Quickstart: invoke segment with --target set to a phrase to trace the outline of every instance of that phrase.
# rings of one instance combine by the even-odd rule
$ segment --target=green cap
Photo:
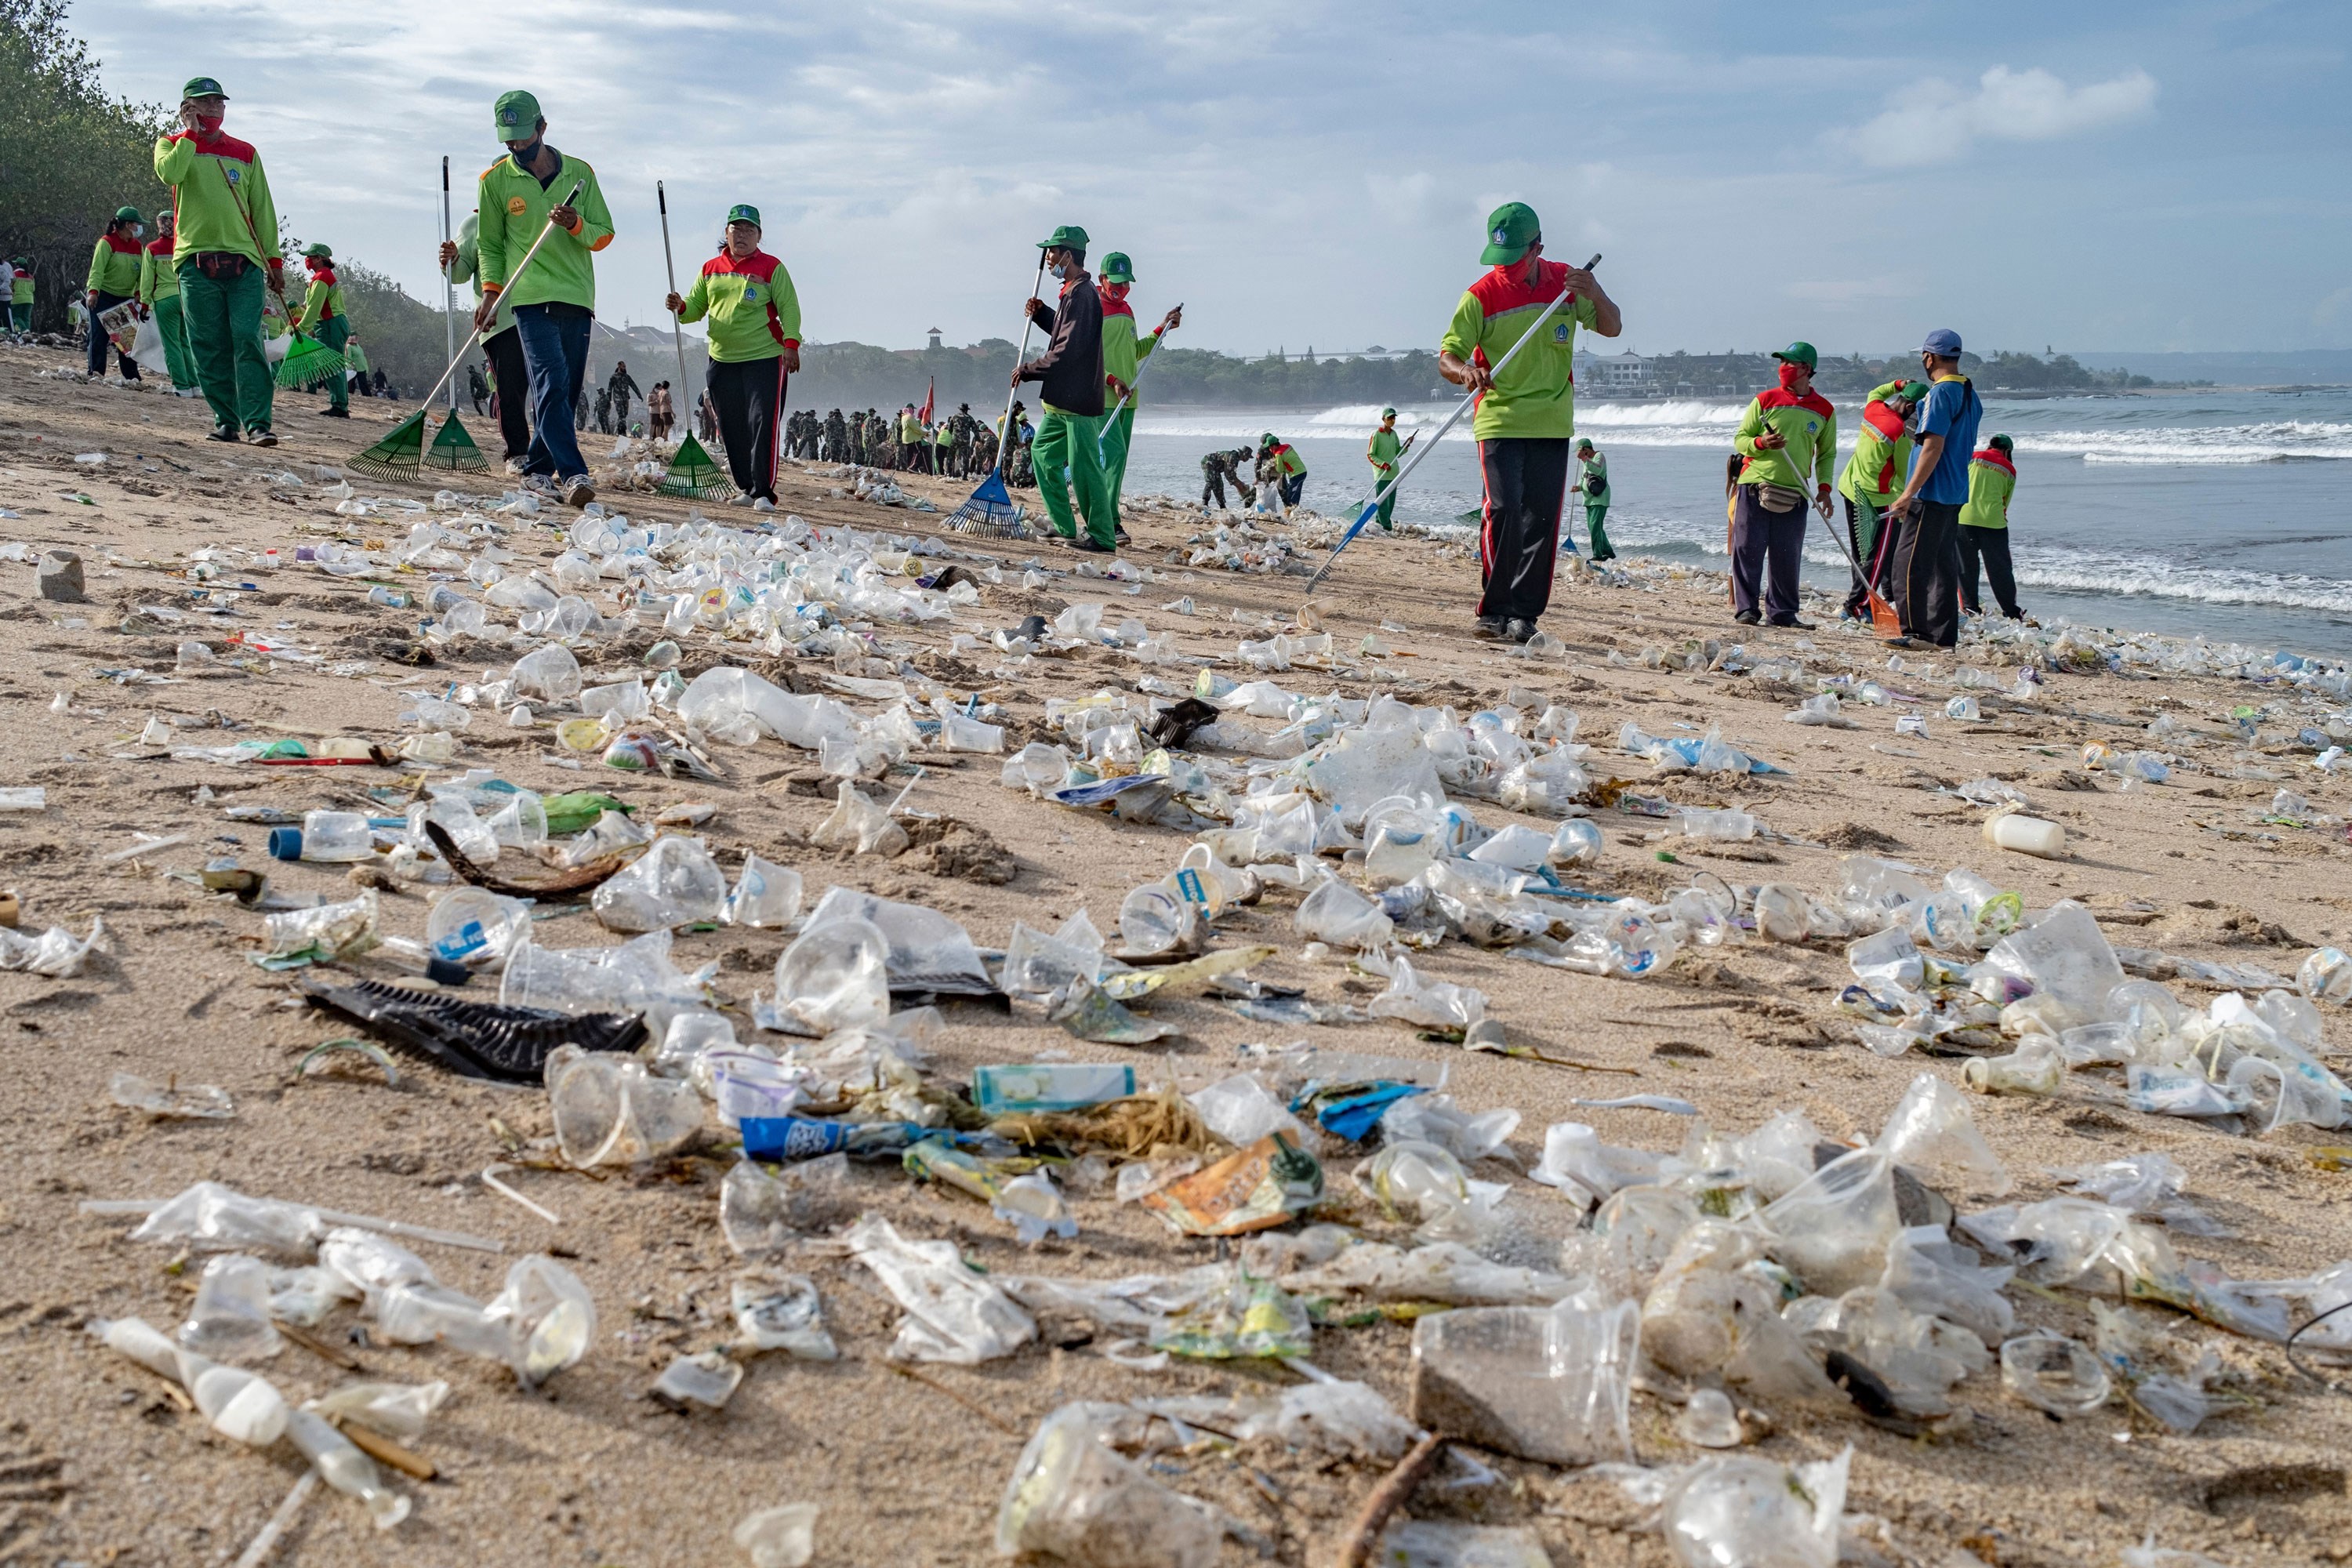
[[[330,247],[322,242],[316,242],[305,247],[301,254],[306,257],[322,259],[331,259],[331,251]]]
[[[739,204],[730,208],[725,221],[730,225],[740,222],[749,224],[754,226],[763,226],[759,210],[756,206],[747,204]]]
[[[1047,238],[1037,243],[1040,249],[1065,248],[1083,250],[1088,246],[1089,237],[1083,227],[1072,225],[1065,225],[1057,226]]]
[[[1486,265],[1506,265],[1517,261],[1541,236],[1540,223],[1534,210],[1523,203],[1512,202],[1496,208],[1486,222],[1487,244],[1479,259]]]
[[[1589,437],[1577,440],[1577,450],[1595,450],[1594,443]]]
[[[502,94],[494,105],[495,134],[499,141],[507,142],[530,140],[542,113],[536,97],[527,90],[517,89]]]
[[[1801,364],[1809,370],[1816,368],[1818,363],[1817,351],[1811,343],[1801,341],[1791,342],[1784,350],[1775,352],[1770,357],[1789,363]]]
[[[2013,445],[2011,437],[2005,434],[1996,434],[1990,437],[1990,446],[2005,453],[2013,453]]]
[[[206,76],[199,76],[189,79],[184,86],[182,97],[185,100],[216,96],[226,99],[227,95],[216,79]]]
[[[142,216],[137,207],[131,205],[125,205],[117,209],[113,216],[116,220],[120,221],[142,222]]]
[[[1101,262],[1099,277],[1102,281],[1115,283],[1130,284],[1135,281],[1130,259],[1125,253],[1113,251],[1106,254]]]
[[[1899,397],[1913,403],[1924,402],[1930,390],[1926,384],[1915,380],[1904,383],[1895,395]]]
[[[1260,438],[1260,444],[1264,446],[1271,446],[1276,444],[1275,436],[1271,431],[1263,433]]]
[[[1396,418],[1398,411],[1394,406],[1385,406],[1381,411],[1381,416],[1383,420]]]

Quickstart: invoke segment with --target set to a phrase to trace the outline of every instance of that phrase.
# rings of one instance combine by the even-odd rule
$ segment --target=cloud
[[[2000,64],[1985,71],[1973,92],[1932,77],[1890,98],[1887,110],[1865,124],[1839,133],[1836,140],[1865,163],[1881,168],[1907,168],[1953,162],[1965,155],[1978,141],[2045,142],[2068,138],[2147,117],[2153,112],[2158,83],[2139,68],[2112,79],[2074,87],[2040,67],[2019,71]]]

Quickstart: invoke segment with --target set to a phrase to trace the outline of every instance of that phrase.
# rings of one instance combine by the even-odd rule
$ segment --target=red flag
[[[936,377],[931,378],[925,401],[920,409],[919,417],[921,423],[928,425],[932,422],[934,405]]]

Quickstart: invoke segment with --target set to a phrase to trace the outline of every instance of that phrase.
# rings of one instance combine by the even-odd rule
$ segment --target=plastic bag
[[[1486,1017],[1486,995],[1475,988],[1450,983],[1423,983],[1409,960],[1400,955],[1393,960],[1389,986],[1365,1009],[1371,1016],[1394,1018],[1433,1029],[1465,1029]]]
[[[1744,1568],[1836,1568],[1840,1528],[1853,1449],[1849,1444],[1834,1459],[1790,1467],[1745,1457],[1708,1458],[1692,1466],[1673,1487],[1664,1504],[1663,1528],[1676,1563],[1684,1568],[1717,1568],[1733,1563]]]
[[[842,1235],[853,1256],[873,1271],[907,1314],[888,1354],[894,1359],[943,1362],[969,1365],[1007,1355],[1036,1335],[1036,1321],[994,1282],[967,1268],[952,1241],[913,1242],[904,1239],[887,1220],[869,1215]]]
[[[1994,1196],[2007,1194],[2014,1185],[2010,1176],[1973,1123],[1965,1097],[1939,1078],[1924,1073],[1916,1077],[1885,1122],[1875,1145],[1896,1164],[1921,1171],[1944,1180],[1963,1175]]]
[[[1213,1509],[1171,1489],[1107,1445],[1103,1437],[1125,1407],[1074,1403],[1047,1416],[1019,1455],[997,1514],[994,1546],[1000,1557],[1041,1553],[1080,1568],[1215,1568],[1225,1531]]]
[[[1854,1151],[1819,1169],[1802,1184],[1759,1212],[1757,1221],[1770,1238],[1771,1256],[1796,1273],[1810,1293],[1831,1297],[1877,1281],[1885,1268],[1887,1247],[1900,1227],[1889,1154],[1877,1148]]]
[[[911,845],[907,833],[883,809],[856,790],[846,778],[838,785],[835,809],[810,834],[810,845],[819,848],[844,850],[857,854],[877,854],[887,858],[905,852]]]

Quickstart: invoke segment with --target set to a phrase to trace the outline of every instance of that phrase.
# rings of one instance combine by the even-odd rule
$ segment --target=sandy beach
[[[80,1213],[85,1199],[164,1198],[195,1182],[492,1237],[504,1255],[419,1246],[444,1284],[487,1300],[518,1256],[549,1251],[590,1287],[599,1324],[587,1357],[534,1393],[488,1360],[367,1339],[352,1308],[261,1366],[292,1400],[362,1378],[453,1387],[415,1447],[438,1468],[399,1530],[379,1534],[348,1499],[312,1498],[279,1562],[480,1565],[732,1563],[737,1521],[787,1501],[817,1504],[817,1563],[980,1563],[1014,1458],[1040,1421],[1069,1401],[1278,1393],[1300,1375],[1272,1361],[1185,1361],[1140,1372],[1102,1353],[1116,1334],[1064,1313],[1013,1355],[971,1366],[888,1361],[900,1309],[827,1232],[868,1212],[997,1276],[1176,1273],[1225,1255],[1103,1190],[1070,1194],[1079,1234],[1024,1249],[985,1205],[882,1163],[855,1165],[837,1213],[777,1264],[814,1279],[841,1360],[755,1359],[725,1411],[680,1415],[646,1395],[673,1356],[726,1343],[739,1259],[719,1227],[722,1152],[582,1173],[560,1168],[545,1093],[476,1084],[402,1055],[398,1087],[350,1055],[298,1076],[310,1048],[352,1031],[256,963],[263,916],[176,876],[229,854],[286,893],[357,894],[344,867],[268,859],[268,832],[224,807],[399,811],[370,790],[421,788],[415,764],[307,770],[173,759],[171,751],[281,736],[398,741],[406,691],[486,682],[544,639],[424,641],[425,610],[371,603],[371,582],[429,589],[417,571],[343,579],[292,562],[299,545],[384,546],[457,511],[337,513],[336,467],[404,413],[362,399],[347,425],[281,393],[276,450],[207,444],[204,404],[40,376],[70,355],[0,348],[0,537],[80,555],[87,603],[45,601],[29,558],[0,574],[0,785],[43,787],[46,810],[0,814],[0,858],[26,934],[104,921],[107,942],[74,978],[0,973],[0,1243],[9,1265],[0,1289],[0,1563],[178,1564],[232,1562],[301,1473],[297,1456],[236,1447],[84,1327],[135,1315],[169,1332],[186,1316],[202,1259],[125,1239],[132,1221]],[[931,512],[857,501],[842,477],[788,465],[775,516],[702,503],[720,527],[774,522],[943,542],[950,559],[1002,571],[950,618],[872,627],[858,668],[687,636],[681,674],[732,662],[873,716],[886,707],[822,679],[922,679],[999,708],[1008,748],[1063,737],[1045,703],[1198,674],[1433,707],[1574,710],[1590,774],[1678,805],[1748,811],[1771,833],[1740,842],[1656,838],[1669,820],[1600,806],[1601,858],[1561,871],[1582,890],[1661,900],[1701,876],[1831,895],[1853,852],[1987,877],[2033,910],[2078,900],[2115,945],[2291,976],[2312,949],[2352,940],[2352,773],[2315,770],[2305,730],[2343,721],[2347,705],[2283,681],[2174,674],[2147,664],[2051,670],[2020,700],[2014,647],[1887,657],[1814,600],[1812,633],[1735,627],[1717,577],[1685,568],[1561,576],[1544,626],[1559,652],[1535,658],[1468,638],[1477,563],[1459,544],[1363,539],[1311,603],[1344,668],[1249,669],[1235,647],[1301,626],[1303,576],[1184,564],[1205,529],[1196,508],[1129,505],[1137,583],[1077,576],[1066,551],[943,531],[966,484],[896,476]],[[1477,987],[1512,1047],[1623,1072],[1585,1072],[1422,1038],[1406,1023],[1262,1024],[1202,994],[1151,1004],[1174,1037],[1134,1049],[1076,1039],[1035,1005],[946,1004],[929,1077],[950,1086],[992,1062],[1113,1061],[1194,1090],[1288,1043],[1443,1063],[1464,1110],[1519,1110],[1505,1159],[1479,1163],[1527,1224],[1514,1262],[1552,1264],[1577,1211],[1526,1177],[1552,1123],[1589,1122],[1607,1144],[1673,1152],[1693,1119],[1577,1100],[1676,1096],[1725,1137],[1799,1109],[1832,1141],[1867,1142],[1922,1073],[1960,1085],[1966,1054],[1877,1056],[1835,1004],[1852,980],[1843,942],[1747,939],[1633,979],[1579,973],[1453,940],[1412,956],[1424,978]],[[1950,1389],[1956,1416],[1907,1431],[1848,1410],[1785,1410],[1747,1454],[1792,1464],[1853,1451],[1854,1562],[2106,1565],[2146,1539],[2231,1563],[2352,1561],[2344,1392],[2294,1370],[2280,1346],[2145,1306],[2189,1358],[2210,1348],[2216,1413],[2182,1436],[2120,1401],[2062,1422],[2004,1394],[1997,1368]],[[985,950],[1084,910],[1116,942],[1120,900],[1175,868],[1188,835],[1005,789],[996,755],[924,752],[887,781],[921,842],[896,858],[819,850],[808,839],[835,807],[811,752],[714,746],[720,780],[618,773],[483,706],[457,736],[457,759],[533,791],[610,790],[639,810],[709,803],[698,834],[730,877],[747,851],[801,871],[810,903],[836,884],[949,914]],[[2299,1125],[2260,1136],[2126,1109],[2112,1075],[2074,1074],[2059,1095],[1967,1097],[2021,1205],[2065,1191],[2052,1173],[2153,1151],[2171,1157],[2219,1235],[2174,1234],[2176,1249],[2242,1280],[2307,1279],[2352,1257],[2346,1173],[2308,1157],[2347,1135]],[[1271,1562],[1322,1565],[1384,1468],[1259,1444],[1162,1452],[1153,1473],[1244,1524]],[[1495,1484],[1423,1487],[1413,1517],[1531,1528],[1562,1568],[1673,1561],[1613,1478],[1486,1453]],[[1291,889],[1218,921],[1217,946],[1273,945],[1258,979],[1360,1008],[1383,983],[1305,949]],[[1008,666],[990,634],[1087,602],[1173,640],[1171,663],[1097,646]],[[706,966],[741,1039],[789,933],[725,926],[676,936],[677,969]],[[1406,1405],[1411,1321],[1319,1327],[1307,1360]],[[1721,736],[1784,773],[1659,775],[1616,742],[1627,721],[1654,736]],[[1998,851],[1958,786],[1990,778],[2068,835],[2061,860]],[[225,1089],[233,1120],[151,1121],[111,1099],[115,1074]],[[1846,707],[1853,729],[1786,722],[1814,680],[1843,674],[1917,700]],[[1362,1152],[1329,1145],[1321,1219],[1407,1240],[1348,1177]],[[1690,1462],[1665,1389],[1632,1396],[1633,1448],[1647,1466]],[[2013,1287],[2017,1327],[2093,1338],[2088,1293]],[[636,675],[659,627],[635,625],[574,648],[588,684]],[[504,487],[488,475],[386,482],[352,475],[358,497],[428,502],[446,487],[488,513]],[[551,563],[574,513],[499,519],[515,572]],[[2131,790],[2084,759],[2085,746],[2163,753],[2168,776]],[[431,889],[397,880],[379,896],[385,934],[421,937]],[[1708,665],[1731,644],[1802,667],[1802,690]],[[582,905],[537,927],[551,948],[617,942]],[[608,489],[603,503],[635,521],[685,522],[690,503]],[[1976,721],[1944,716],[1961,665],[1985,672]],[[561,1220],[552,1225],[483,1185],[492,1163]],[[2352,1011],[2322,1006],[2326,1049],[2352,1053]],[[2332,826],[2267,821],[2284,787]],[[1466,800],[1486,827],[1559,822]],[[2229,988],[2183,976],[2167,983],[2194,1010]],[[274,574],[199,551],[278,551]],[[1944,1191],[1962,1215],[1996,1201],[1962,1183]],[[205,674],[177,673],[184,640],[212,650]],[[331,973],[399,978],[367,957]],[[1261,1559],[1238,1534],[1222,1562]]]

